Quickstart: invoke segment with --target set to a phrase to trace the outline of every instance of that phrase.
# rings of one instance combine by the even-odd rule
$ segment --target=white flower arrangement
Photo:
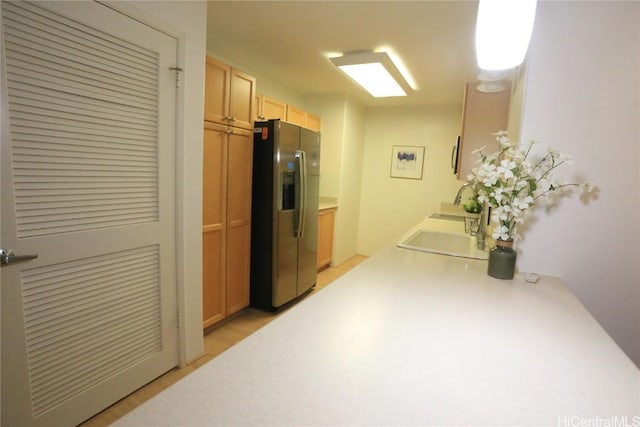
[[[584,192],[592,192],[593,186],[589,183],[562,183],[552,179],[553,171],[563,164],[573,164],[569,155],[548,147],[543,155],[535,158],[531,151],[535,141],[519,144],[513,142],[508,138],[506,130],[495,133],[499,146],[499,151],[490,155],[483,153],[484,147],[476,151],[479,155],[479,166],[473,169],[468,179],[473,186],[480,203],[485,203],[492,208],[491,219],[495,226],[492,235],[494,239],[509,241],[520,237],[517,232],[517,225],[524,222],[526,211],[534,206],[539,199],[554,193],[567,193],[574,189]]]

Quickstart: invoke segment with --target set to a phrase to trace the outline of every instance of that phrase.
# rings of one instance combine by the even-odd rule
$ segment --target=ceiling
[[[248,72],[267,77],[290,89],[305,95],[318,94],[347,93],[366,106],[405,106],[451,104],[461,104],[465,82],[476,81],[478,72],[475,60],[474,39],[477,1],[234,1],[208,1],[207,51],[228,61]],[[376,49],[381,46],[390,46],[412,75],[419,89],[405,97],[373,98],[334,67],[325,55],[330,52],[340,53],[366,49]]]

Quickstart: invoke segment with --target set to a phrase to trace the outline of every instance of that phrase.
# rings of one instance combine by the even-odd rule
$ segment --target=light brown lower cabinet
[[[317,266],[318,270],[322,269],[330,265],[332,261],[334,231],[335,215],[336,209],[325,209],[319,211],[318,218],[319,222],[318,227],[318,253]]]
[[[247,130],[209,122],[205,122],[203,157],[203,327],[206,328],[249,305],[250,234],[251,220],[251,190],[253,146],[253,133]]]

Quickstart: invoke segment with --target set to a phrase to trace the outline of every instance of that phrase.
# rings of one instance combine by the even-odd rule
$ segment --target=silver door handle
[[[20,255],[16,256],[12,250],[6,251],[0,248],[0,265],[2,266],[17,262],[25,261],[34,259],[38,258],[38,254]]]
[[[306,206],[306,159],[305,152],[301,150],[296,150],[294,156],[298,163],[299,182],[298,195],[298,227],[296,231],[296,236],[299,240],[303,237],[305,224]]]

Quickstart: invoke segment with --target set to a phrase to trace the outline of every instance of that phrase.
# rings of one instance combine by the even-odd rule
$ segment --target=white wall
[[[522,106],[526,89],[526,64],[523,64],[515,70],[512,82],[512,89],[509,105],[509,112],[507,129],[510,139],[514,141],[521,141],[520,135],[522,119]]]
[[[357,103],[343,95],[310,96],[305,103],[309,109],[322,117],[321,139],[320,196],[336,200],[338,205],[334,232],[333,265],[338,265],[357,254],[357,236],[363,161],[364,131],[365,109]]]
[[[522,134],[524,139],[536,139],[574,155],[575,165],[567,170],[566,178],[588,179],[599,187],[596,200],[584,205],[577,197],[562,200],[558,207],[550,211],[539,209],[534,220],[519,246],[519,268],[524,271],[535,271],[561,277],[636,364],[640,366],[640,154],[640,86],[640,2],[539,2],[534,31],[528,57],[527,83],[523,113]]]
[[[357,242],[358,238],[361,191],[362,184],[361,179],[363,167],[363,155],[365,140],[364,136],[365,120],[365,109],[352,100],[347,99],[345,103],[345,115],[344,138],[342,149],[340,171],[340,187],[338,195],[338,210],[336,214],[335,232],[333,258],[332,265],[338,265],[355,256],[358,252]]]
[[[286,87],[281,83],[259,73],[253,76],[257,79],[256,88],[257,94],[262,94],[266,96],[299,108],[305,110],[304,96]]]
[[[182,307],[182,328],[180,332],[181,363],[192,361],[204,352],[202,329],[202,274],[201,270],[202,248],[201,235],[202,213],[202,162],[204,71],[206,44],[206,1],[130,1],[113,3],[117,6],[130,8],[141,20],[148,16],[153,24],[159,24],[161,28],[179,37],[180,49],[178,62],[184,70],[182,78],[183,86],[179,93],[178,122],[178,150],[176,154],[178,167],[178,243],[178,257],[177,262],[179,303]]]
[[[450,166],[452,149],[459,134],[461,123],[462,107],[458,105],[450,106],[391,108],[372,108],[367,111],[366,124],[358,240],[358,254],[370,255],[383,246],[392,242],[431,212],[440,210],[440,202],[452,202],[459,188],[464,183],[456,179]],[[390,178],[392,145],[416,145],[425,147],[424,165],[422,180]]]
[[[307,105],[314,109],[321,118],[321,153],[320,176],[320,197],[326,198],[337,199],[339,193],[341,176],[340,178],[342,146],[345,122],[345,116],[344,107],[346,100],[345,95],[328,95],[324,96],[315,96],[307,99]]]

